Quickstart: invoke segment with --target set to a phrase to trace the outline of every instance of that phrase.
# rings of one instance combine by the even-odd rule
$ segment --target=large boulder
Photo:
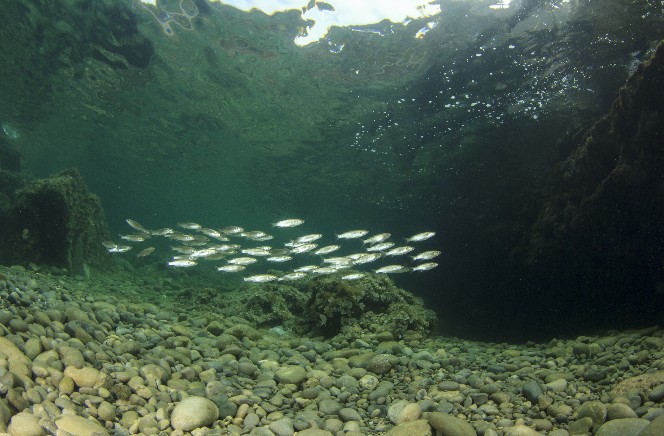
[[[110,239],[100,200],[96,195],[90,193],[77,170],[69,169],[46,179],[35,180],[17,193],[8,212],[8,223],[3,239],[2,256],[6,262],[21,264],[33,263],[50,265],[67,269],[73,274],[88,275],[90,266],[101,267],[107,264],[110,258],[101,241]]]

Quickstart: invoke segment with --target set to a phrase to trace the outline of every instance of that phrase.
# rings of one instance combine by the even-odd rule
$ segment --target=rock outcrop
[[[17,193],[8,212],[8,224],[3,238],[2,257],[7,262],[18,264],[36,263],[65,268],[71,273],[87,276],[89,272],[89,266],[102,267],[109,261],[109,256],[101,242],[110,239],[109,233],[99,198],[89,192],[78,171],[69,169],[46,179],[35,180]]]

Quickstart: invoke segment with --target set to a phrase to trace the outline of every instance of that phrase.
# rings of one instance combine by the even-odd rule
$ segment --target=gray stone
[[[664,435],[664,414],[662,414],[649,423],[637,436],[659,436]]]
[[[45,432],[39,424],[38,418],[28,412],[20,412],[12,417],[7,430],[8,433],[13,436],[41,436],[45,434]]]
[[[611,420],[627,418],[637,418],[637,415],[634,411],[629,405],[622,403],[615,403],[607,405],[607,420]]]
[[[523,396],[527,398],[532,403],[536,403],[539,396],[543,394],[542,390],[537,382],[532,380],[525,383],[522,387],[522,392]]]
[[[352,421],[360,421],[362,420],[361,416],[355,409],[347,408],[343,408],[339,410],[338,414],[340,419],[345,422]]]
[[[445,435],[464,436],[476,436],[476,433],[473,427],[469,423],[451,415],[445,414],[438,412],[432,412],[426,417],[429,423],[436,431]]]
[[[57,429],[77,436],[95,436],[108,435],[108,431],[98,423],[80,416],[69,414],[65,414],[57,418],[55,422]]]
[[[341,410],[342,406],[338,401],[331,399],[324,399],[319,402],[318,407],[320,412],[324,415],[337,415],[340,410]]]
[[[290,418],[285,417],[269,424],[269,428],[275,435],[280,436],[290,436],[294,434],[294,429],[293,424]]]
[[[307,375],[306,371],[303,367],[297,366],[293,366],[289,367],[283,368],[275,372],[274,379],[278,382],[284,384],[297,384],[305,380]]]
[[[594,436],[636,436],[651,423],[645,419],[637,418],[626,418],[624,419],[620,419],[609,421],[600,426]]]
[[[428,436],[432,435],[431,427],[427,421],[428,420],[420,419],[418,420],[405,422],[398,425],[389,431],[385,436]]]
[[[656,402],[660,402],[664,397],[664,384],[660,384],[652,389],[648,394],[648,399],[651,401]]]
[[[442,391],[454,391],[459,390],[460,386],[460,384],[455,381],[450,380],[446,380],[441,382],[438,384],[438,389]]]
[[[171,423],[174,429],[178,430],[189,431],[202,427],[207,427],[219,418],[219,410],[215,403],[208,399],[203,397],[192,396],[185,399],[176,405],[171,414]]]

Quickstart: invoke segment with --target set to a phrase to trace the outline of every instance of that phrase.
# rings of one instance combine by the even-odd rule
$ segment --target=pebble
[[[108,428],[116,434],[176,435],[235,434],[300,436],[389,434],[393,436],[438,434],[528,436],[538,432],[554,436],[582,434],[659,436],[664,435],[664,349],[664,331],[650,330],[647,336],[616,332],[608,336],[523,345],[480,344],[453,338],[421,338],[407,334],[398,337],[387,331],[374,335],[357,330],[356,337],[304,338],[289,334],[275,335],[255,328],[235,314],[161,307],[153,301],[132,302],[122,292],[111,295],[106,291],[120,285],[104,281],[103,292],[93,293],[95,279],[77,282],[63,276],[36,280],[19,307],[7,302],[0,269],[0,315],[5,330],[0,342],[0,410],[0,429],[7,428],[10,434],[108,434]],[[45,310],[38,292],[48,292],[54,304]]]
[[[215,403],[208,399],[203,397],[192,396],[184,399],[174,407],[170,418],[173,428],[177,430],[190,431],[200,427],[206,427],[212,424],[219,416],[219,410]]]
[[[285,384],[298,384],[305,380],[307,374],[305,369],[299,366],[290,366],[292,367],[283,368],[277,371],[274,376],[275,380],[280,383]]]
[[[46,434],[40,425],[39,420],[34,415],[28,412],[19,412],[11,418],[7,431],[11,436],[41,436]]]
[[[637,418],[625,418],[623,419],[618,419],[607,422],[600,426],[594,436],[636,436],[651,423],[645,419]]]
[[[98,423],[80,416],[69,414],[63,414],[54,421],[58,430],[77,436],[97,436],[108,435],[108,431]]]
[[[476,436],[476,433],[473,427],[469,423],[451,415],[438,412],[432,412],[427,417],[428,422],[436,431],[446,435],[463,436]]]
[[[431,427],[427,421],[423,419],[416,420],[402,423],[393,428],[386,433],[387,436],[431,436],[432,434]],[[453,435],[450,433],[451,436],[455,436]]]

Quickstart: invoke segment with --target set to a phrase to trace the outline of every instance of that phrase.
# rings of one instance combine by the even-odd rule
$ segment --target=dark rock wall
[[[545,187],[545,198],[537,218],[526,238],[525,249],[522,253],[526,262],[546,283],[552,298],[571,301],[580,311],[591,310],[599,314],[632,317],[638,312],[653,321],[657,321],[664,285],[664,43],[661,43],[651,58],[640,66],[622,88],[609,113],[591,127],[580,145],[554,170]]]
[[[20,264],[34,263],[66,268],[73,274],[88,275],[88,266],[102,267],[108,264],[109,256],[101,242],[110,239],[100,200],[96,195],[89,193],[79,173],[75,170],[66,170],[49,178],[34,181],[16,194],[8,214],[8,224],[3,237],[2,256],[5,262]]]

